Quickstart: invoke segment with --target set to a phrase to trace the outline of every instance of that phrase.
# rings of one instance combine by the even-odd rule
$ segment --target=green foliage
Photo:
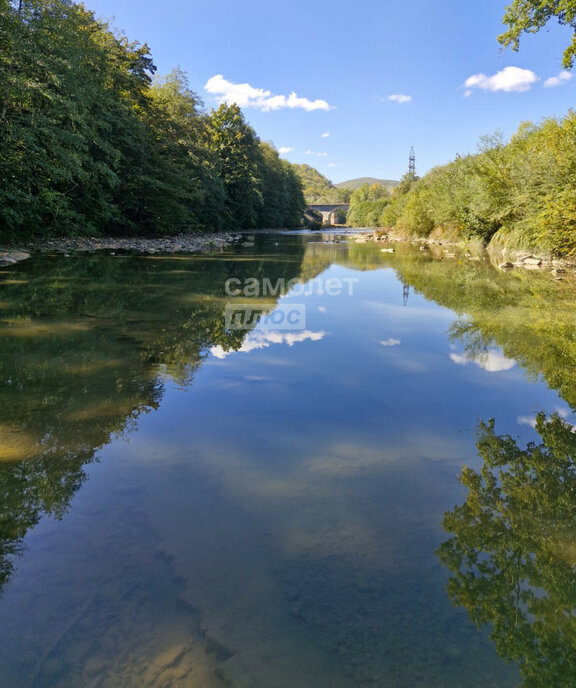
[[[260,147],[260,178],[263,205],[258,220],[258,226],[273,228],[284,227],[293,228],[301,226],[306,206],[301,180],[297,173],[295,166],[286,161],[279,158],[279,154],[272,145],[261,142]]]
[[[384,210],[390,202],[390,193],[385,187],[377,183],[371,184],[366,183],[354,190],[350,199],[350,207],[347,218],[348,224],[355,226],[378,226]]]
[[[236,104],[228,105],[224,103],[207,117],[206,125],[208,145],[218,161],[218,171],[225,190],[225,211],[227,224],[237,223],[241,227],[249,228],[257,226],[257,218],[262,208],[263,202],[258,171],[258,167],[260,160],[259,141],[254,131],[246,122],[240,109]]]
[[[498,37],[499,42],[506,47],[511,45],[516,52],[519,48],[520,36],[525,33],[536,33],[546,25],[551,19],[555,19],[561,24],[576,29],[576,0],[514,0],[507,8],[502,22],[508,26],[508,30]],[[576,54],[576,31],[572,36],[571,43],[565,50],[563,56],[563,64],[566,69],[572,68]]]
[[[566,256],[573,256],[576,252],[576,188],[571,188],[562,189],[559,193],[549,195],[543,200],[542,209],[537,218],[537,222],[541,229],[538,236],[544,246],[553,253]]]
[[[333,183],[314,168],[305,164],[293,165],[296,172],[301,181],[305,199],[307,204],[327,204],[348,203],[350,199],[351,190],[344,188],[337,188]]]
[[[204,115],[199,98],[190,90],[185,74],[179,70],[153,82],[155,69],[148,47],[114,34],[82,5],[64,0],[32,0],[20,4],[0,0],[0,239],[15,240],[32,236],[114,233],[173,233],[196,228],[216,229],[232,226],[257,226],[262,211],[261,177],[269,173],[260,156],[258,139],[237,111],[238,128],[232,131],[222,112]],[[293,182],[293,173],[286,171],[286,189],[295,190],[294,208],[301,206],[301,193]]]
[[[330,180],[329,180],[314,168],[305,164],[297,164],[295,169],[302,183],[305,199],[308,204],[322,203],[324,202],[328,203],[331,194],[335,188]]]
[[[434,228],[434,223],[429,211],[428,195],[426,187],[420,187],[408,196],[401,213],[396,221],[396,226],[401,232],[418,236],[427,236]]]
[[[455,535],[439,547],[438,556],[453,574],[448,585],[448,592],[454,604],[463,606],[477,626],[489,625],[498,652],[504,659],[518,663],[526,687],[576,686],[576,603],[574,529],[576,514],[576,437],[571,426],[556,415],[547,418],[542,412],[537,418],[536,428],[542,438],[542,444],[531,442],[522,450],[511,436],[494,433],[494,421],[479,426],[477,449],[484,463],[480,473],[465,467],[460,479],[469,492],[464,504],[445,514],[444,528]]]
[[[439,229],[445,234],[469,241],[475,239],[509,245],[513,236],[516,245],[531,249],[542,249],[560,255],[573,255],[576,251],[576,208],[573,201],[576,184],[576,114],[572,110],[562,120],[550,118],[537,125],[523,123],[509,142],[505,143],[499,133],[481,138],[477,154],[459,157],[447,164],[433,169],[421,179],[405,176],[394,192],[390,203],[380,215],[379,226],[392,226],[407,235],[427,236],[432,229]]]

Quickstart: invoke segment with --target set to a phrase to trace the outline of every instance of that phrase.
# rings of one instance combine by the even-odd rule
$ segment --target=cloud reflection
[[[502,353],[495,351],[482,352],[471,354],[458,354],[454,353],[450,354],[450,359],[458,365],[466,365],[469,363],[473,363],[488,372],[498,372],[508,370],[512,368],[516,365],[516,361],[505,357]]]
[[[309,330],[305,330],[300,332],[287,332],[269,331],[253,332],[245,339],[241,347],[237,350],[226,350],[220,345],[210,348],[210,353],[217,358],[224,359],[231,354],[240,352],[244,353],[248,353],[252,351],[267,348],[276,344],[287,344],[290,348],[296,343],[307,341],[319,341],[323,339],[327,333],[323,331],[314,332]]]

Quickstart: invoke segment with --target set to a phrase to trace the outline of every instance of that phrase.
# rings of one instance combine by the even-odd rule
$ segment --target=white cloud
[[[343,163],[339,163],[331,162],[333,163],[328,163],[328,167],[332,168],[339,167],[343,166]]]
[[[536,426],[536,417],[534,416],[519,416],[517,419],[517,423],[520,425],[527,425],[533,428],[537,427]]]
[[[494,351],[482,352],[472,355],[451,353],[449,358],[458,365],[466,365],[469,363],[473,363],[488,372],[496,372],[508,370],[514,367],[516,363],[514,360],[506,358],[503,354]]]
[[[379,341],[382,346],[389,347],[396,346],[401,344],[401,340],[390,338],[388,339],[383,341]]]
[[[406,103],[411,101],[412,100],[412,96],[403,94],[393,94],[388,97],[388,100],[396,102],[400,104]]]
[[[556,76],[548,78],[543,85],[548,88],[552,87],[556,87],[571,80],[572,74],[565,70],[561,72]]]
[[[309,149],[306,151],[306,155],[314,156],[319,157],[327,157],[328,154],[325,152],[315,152]]]
[[[257,331],[252,332],[247,336],[242,345],[238,350],[226,350],[220,345],[211,348],[210,353],[217,358],[224,359],[228,356],[235,353],[248,353],[252,351],[267,348],[275,344],[287,344],[290,348],[296,343],[307,341],[321,341],[327,333],[323,331],[315,332],[309,330],[305,330],[300,332]]]
[[[222,74],[211,77],[204,86],[207,92],[216,95],[220,102],[235,103],[242,107],[247,108],[251,107],[265,111],[277,110],[283,108],[299,108],[307,111],[322,110],[329,110],[333,108],[325,101],[318,99],[313,101],[299,96],[294,92],[287,96],[283,95],[274,95],[268,90],[253,87],[247,83],[236,84],[225,79]]]
[[[278,148],[278,153],[281,154],[285,154],[290,152],[294,150],[292,147],[282,147]]]
[[[323,138],[327,138],[331,135],[329,131],[325,131],[327,132],[322,133],[321,137]]]
[[[488,76],[484,74],[478,74],[471,76],[465,81],[464,86],[467,90],[464,95],[467,96],[471,94],[471,89],[477,88],[488,91],[520,92],[529,91],[533,84],[540,80],[538,76],[530,70],[510,66],[503,69],[492,76]]]

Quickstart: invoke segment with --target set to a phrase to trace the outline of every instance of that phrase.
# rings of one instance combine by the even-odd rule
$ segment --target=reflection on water
[[[576,547],[575,533],[576,513],[576,437],[573,426],[555,414],[549,417],[542,413],[536,418],[536,429],[543,440],[539,443],[531,442],[523,450],[511,436],[495,434],[494,421],[479,426],[477,449],[483,462],[480,472],[465,467],[460,479],[469,492],[465,503],[446,513],[443,527],[454,535],[437,550],[441,560],[453,574],[448,584],[448,592],[454,604],[463,606],[476,625],[491,627],[490,636],[501,656],[518,664],[526,686],[574,686],[576,678]]]
[[[311,235],[259,235],[254,249],[236,248],[215,256],[131,256],[39,257],[0,272],[0,497],[1,618],[4,632],[0,655],[0,686],[168,686],[294,688],[517,686],[519,674],[499,659],[490,641],[445,596],[446,576],[434,553],[442,541],[441,515],[463,498],[455,477],[464,461],[474,464],[474,418],[496,416],[529,439],[537,409],[556,410],[560,390],[569,404],[573,368],[565,365],[575,344],[571,286],[531,273],[530,279],[498,273],[480,262],[444,264],[405,245],[385,255],[372,245],[322,244]],[[249,331],[226,327],[226,279],[282,281],[355,280],[353,292],[330,296],[313,288],[238,299],[268,312],[280,305],[305,305],[306,327],[297,331],[273,331],[255,322]],[[406,301],[406,284],[415,287]]]

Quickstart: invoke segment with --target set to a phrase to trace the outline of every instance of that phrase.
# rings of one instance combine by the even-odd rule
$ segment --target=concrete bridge
[[[333,216],[335,212],[340,211],[346,213],[349,208],[349,204],[320,204],[316,205],[309,205],[306,210],[311,210],[316,211],[321,213],[322,217],[322,224],[329,227],[332,223]]]

